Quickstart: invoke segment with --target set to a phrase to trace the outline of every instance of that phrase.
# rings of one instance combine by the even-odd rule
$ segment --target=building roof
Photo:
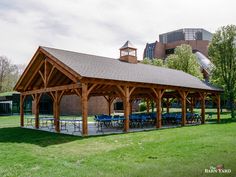
[[[128,40],[120,49],[121,50],[122,49],[131,48],[136,49],[132,43]]]
[[[209,85],[204,83],[204,82],[193,76],[184,72],[172,69],[154,66],[140,63],[134,64],[123,62],[118,59],[104,57],[92,55],[63,50],[46,47],[40,47],[44,50],[67,66],[77,73],[82,77],[91,78],[104,79],[122,81],[132,82],[153,84],[173,86],[189,88],[205,90],[216,91],[222,91],[222,90]]]

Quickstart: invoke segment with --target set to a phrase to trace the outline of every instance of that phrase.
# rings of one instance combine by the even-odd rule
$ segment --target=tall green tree
[[[176,47],[174,53],[175,54],[172,54],[167,57],[167,61],[166,64],[168,68],[177,69],[177,70],[181,70],[192,75],[201,79],[203,78],[203,74],[201,73],[199,64],[197,63],[197,59],[195,55],[192,53],[192,49],[190,45],[184,44],[181,45]]]
[[[236,94],[235,95],[236,89],[236,26],[234,25],[229,25],[227,26],[221,27],[213,36],[212,40],[209,46],[209,55],[211,58],[215,66],[212,77],[212,82],[219,85],[224,87],[225,92],[230,103],[230,107],[231,113],[232,118],[235,118],[234,107],[234,102]]]

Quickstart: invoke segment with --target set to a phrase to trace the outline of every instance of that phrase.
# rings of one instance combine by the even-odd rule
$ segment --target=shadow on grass
[[[25,143],[37,145],[42,147],[46,147],[52,145],[62,144],[74,141],[83,140],[87,139],[94,138],[109,136],[113,136],[120,135],[116,133],[106,134],[96,135],[86,136],[86,137],[70,135],[57,133],[44,131],[40,130],[30,129],[18,127],[8,127],[6,128],[0,128],[0,143]]]
[[[18,127],[10,127],[6,128],[0,128],[0,143],[25,143],[34,144],[39,146],[44,147],[52,145],[61,144],[77,140],[83,139],[82,137],[78,137],[69,135],[60,134],[49,132],[35,130],[31,129],[27,129]]]
[[[46,147],[52,145],[62,144],[78,140],[82,140],[90,138],[95,138],[109,136],[117,136],[121,134],[114,133],[98,135],[89,136],[85,137],[77,136],[62,134],[51,132],[37,130],[17,127],[7,127],[5,128],[0,128],[0,143],[25,143],[37,145],[42,147]],[[236,122],[236,119],[228,118],[226,119],[221,119],[220,124],[224,124],[229,123]],[[140,132],[149,132],[158,130],[158,131],[162,130],[170,129],[170,126],[169,128],[155,129],[139,131]],[[210,119],[206,121],[213,124],[218,124],[216,119]],[[181,126],[176,126],[178,127],[171,127],[171,129],[174,128],[181,128]],[[135,133],[139,133],[135,131],[133,132],[129,132],[129,134]],[[188,127],[192,127],[190,126],[185,126]]]

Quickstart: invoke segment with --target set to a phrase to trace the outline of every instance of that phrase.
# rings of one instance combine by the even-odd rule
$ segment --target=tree
[[[145,58],[141,61],[141,63],[146,64],[150,64],[151,66],[152,62],[151,59]]]
[[[0,92],[12,91],[13,88],[17,81],[19,77],[19,71],[17,66],[12,64],[10,60],[6,57],[2,56],[0,56]]]
[[[158,59],[154,58],[152,61],[152,65],[157,66],[165,67],[164,62],[164,60],[162,59]]]
[[[151,65],[165,67],[164,62],[164,61],[165,60],[156,58],[152,59],[144,58],[142,61],[142,63],[146,64],[150,64]]]
[[[213,75],[211,79],[212,82],[218,85],[223,86],[226,95],[230,103],[230,107],[231,113],[232,118],[235,118],[234,108],[234,104],[236,87],[236,26],[234,25],[229,25],[227,26],[221,27],[213,36],[212,40],[209,46],[209,55],[214,63],[215,67],[213,70]]]
[[[167,61],[166,64],[168,68],[177,69],[177,70],[181,70],[192,75],[201,79],[203,78],[203,76],[200,70],[200,67],[198,63],[197,62],[196,56],[192,53],[192,49],[190,45],[183,44],[181,45],[176,47],[174,54],[172,54],[167,57]]]

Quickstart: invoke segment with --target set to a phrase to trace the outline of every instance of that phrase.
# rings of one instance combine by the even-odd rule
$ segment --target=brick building
[[[156,58],[160,59],[164,59],[169,55],[174,53],[174,49],[182,44],[187,44],[191,46],[194,54],[195,53],[196,54],[198,63],[201,67],[204,77],[207,78],[213,66],[211,62],[208,58],[208,46],[212,38],[212,33],[203,29],[199,28],[183,28],[185,29],[181,29],[162,34],[159,35],[159,42],[157,41],[153,43],[147,43],[145,48],[144,51],[143,58],[153,59]]]

